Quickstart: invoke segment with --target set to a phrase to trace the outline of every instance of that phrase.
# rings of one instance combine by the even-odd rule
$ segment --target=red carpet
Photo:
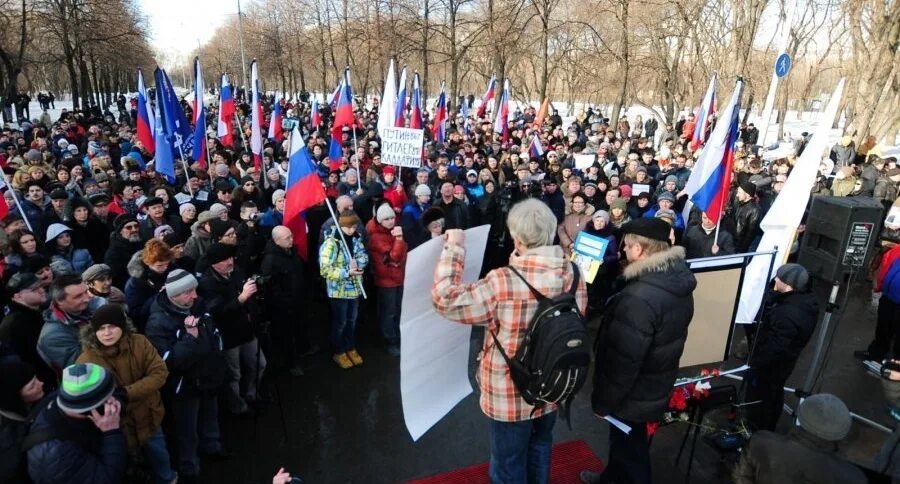
[[[550,480],[550,484],[564,484],[579,483],[579,473],[583,470],[601,471],[604,466],[603,462],[596,457],[588,445],[582,440],[574,440],[555,445],[552,450]],[[489,484],[488,469],[488,463],[484,463],[417,480],[411,481],[407,484]]]

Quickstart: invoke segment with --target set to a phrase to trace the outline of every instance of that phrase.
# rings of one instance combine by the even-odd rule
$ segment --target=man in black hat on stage
[[[740,184],[736,191],[735,198],[737,203],[733,212],[734,242],[736,253],[745,253],[750,252],[755,248],[758,243],[758,236],[760,236],[760,225],[761,213],[759,205],[755,198],[756,192],[756,185],[749,181],[745,181]]]
[[[669,245],[670,225],[659,218],[641,218],[623,225],[623,249],[628,261],[623,274],[625,281],[623,289],[611,298],[598,332],[595,348],[596,353],[592,400],[593,413],[599,418],[613,416],[633,429],[627,434],[617,428],[610,428],[610,451],[608,465],[602,474],[586,471],[581,473],[581,480],[586,483],[630,482],[639,483],[652,483],[646,422],[658,420],[666,410],[694,310],[692,293],[698,283],[685,262],[685,252],[682,247]]]

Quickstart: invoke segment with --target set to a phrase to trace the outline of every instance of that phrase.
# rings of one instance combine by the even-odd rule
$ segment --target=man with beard
[[[109,211],[110,197],[105,193],[94,193],[87,198],[92,208],[92,214],[106,226],[107,230],[111,232],[114,228],[114,223],[115,215]]]
[[[114,231],[110,236],[110,245],[104,257],[104,263],[112,269],[112,282],[115,287],[123,288],[129,277],[127,265],[134,253],[140,250],[143,246],[139,230],[139,224],[135,216],[127,213],[117,216],[114,222]]]

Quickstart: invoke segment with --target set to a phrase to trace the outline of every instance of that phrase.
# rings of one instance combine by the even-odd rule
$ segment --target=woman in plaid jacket
[[[507,364],[495,346],[492,336],[486,331],[477,376],[481,390],[480,404],[483,412],[491,419],[491,449],[490,474],[492,483],[548,483],[553,429],[556,418],[556,405],[549,405],[536,409],[524,401],[514,386]],[[465,250],[462,230],[449,230],[446,235],[446,242],[436,269],[432,297],[435,311],[449,320],[465,324],[487,325],[489,330],[495,333],[508,355],[515,355],[519,349],[538,304],[523,281],[506,267],[491,271],[483,279],[471,284],[463,284]],[[516,249],[508,262],[546,297],[555,297],[573,285],[574,272],[561,247],[553,244],[558,221],[547,205],[536,199],[528,199],[515,205],[508,214],[507,224]],[[575,296],[583,314],[587,304],[585,284],[582,277]]]
[[[343,211],[338,220],[338,225],[325,239],[319,250],[320,273],[326,282],[327,295],[330,299],[332,331],[332,341],[335,353],[333,359],[341,368],[346,369],[363,364],[363,360],[355,348],[355,332],[359,301],[362,291],[362,275],[368,263],[368,255],[357,229],[360,219],[352,210]],[[349,249],[350,259],[344,247]]]

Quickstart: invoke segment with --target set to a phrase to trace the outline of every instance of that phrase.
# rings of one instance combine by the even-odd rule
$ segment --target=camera
[[[260,289],[266,286],[269,282],[272,276],[268,276],[259,274],[254,274],[246,280],[254,282]]]
[[[249,215],[247,219],[247,220],[252,221],[257,221],[262,218],[263,214],[264,213],[256,212],[250,214]]]

